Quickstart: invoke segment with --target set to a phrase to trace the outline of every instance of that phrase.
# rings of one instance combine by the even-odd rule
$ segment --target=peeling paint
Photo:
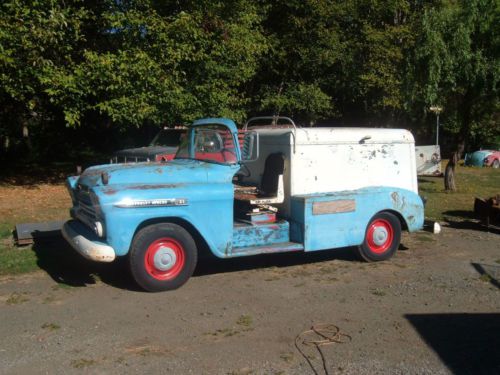
[[[399,194],[397,192],[393,192],[392,194],[391,192],[391,196],[393,203],[394,206],[399,206]]]
[[[107,189],[103,189],[102,192],[106,195],[111,196],[109,195],[114,195],[119,192],[117,191],[119,190],[112,188],[105,188]]]

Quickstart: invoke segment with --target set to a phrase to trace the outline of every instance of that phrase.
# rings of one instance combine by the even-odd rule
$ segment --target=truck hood
[[[177,150],[177,147],[169,146],[147,146],[149,147],[132,148],[128,149],[124,149],[116,152],[114,155],[119,157],[136,158],[134,157],[140,158],[144,158],[144,159],[148,158],[154,161],[156,155],[161,154],[175,154]]]
[[[69,181],[73,188],[78,185],[82,187],[89,188],[101,186],[103,190],[112,189],[118,185],[135,186],[140,187],[140,186],[169,185],[194,183],[225,182],[230,181],[235,169],[229,166],[209,163],[199,161],[184,159],[176,159],[165,163],[154,162],[127,164],[113,164],[96,166],[86,169],[79,178],[70,178]],[[102,181],[107,178],[107,185]]]

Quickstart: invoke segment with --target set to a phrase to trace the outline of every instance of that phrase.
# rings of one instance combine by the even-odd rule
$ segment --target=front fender
[[[205,240],[212,252],[218,256],[222,256],[231,242],[233,219],[233,188],[231,183],[215,183],[211,184],[169,185],[161,187],[157,185],[142,187],[139,195],[135,189],[129,189],[113,190],[111,194],[109,187],[106,193],[102,192],[98,193],[99,202],[102,210],[105,229],[106,242],[115,249],[116,254],[120,256],[128,254],[136,229],[145,222],[152,220],[158,221],[176,218],[183,220],[191,224]],[[136,206],[137,202],[141,203],[141,206]]]

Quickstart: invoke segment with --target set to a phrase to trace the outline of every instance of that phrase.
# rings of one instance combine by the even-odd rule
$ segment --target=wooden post
[[[450,191],[456,191],[455,176],[455,167],[459,159],[458,155],[460,154],[456,151],[451,154],[451,155],[445,169],[445,173],[444,180],[445,190]]]

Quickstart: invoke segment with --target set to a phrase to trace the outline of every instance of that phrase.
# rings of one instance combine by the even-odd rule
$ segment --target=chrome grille
[[[76,213],[77,218],[87,225],[92,229],[97,218],[95,209],[91,199],[88,187],[80,185],[78,185],[75,193],[75,197],[77,202]]]

